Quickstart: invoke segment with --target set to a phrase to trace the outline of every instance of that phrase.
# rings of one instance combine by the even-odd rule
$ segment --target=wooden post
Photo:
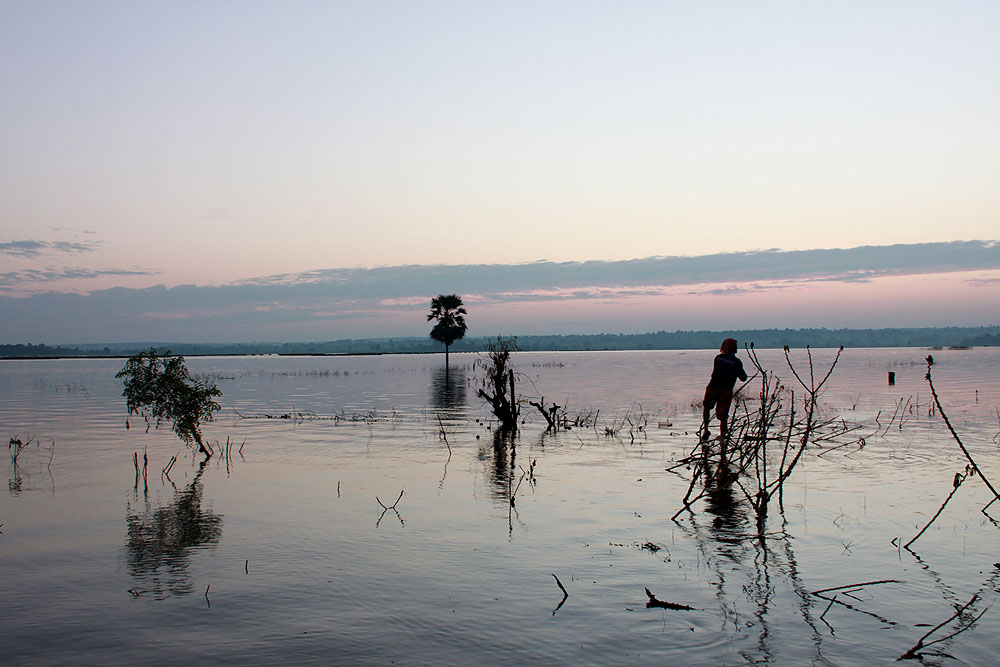
[[[888,385],[891,386],[895,385],[895,372],[888,372]]]

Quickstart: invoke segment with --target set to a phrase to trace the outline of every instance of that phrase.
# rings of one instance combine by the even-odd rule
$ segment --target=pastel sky
[[[301,340],[426,334],[422,313],[436,292],[459,292],[469,303],[471,333],[584,333],[754,326],[911,326],[1000,323],[1000,15],[1000,2],[494,2],[458,1],[188,2],[0,0],[0,342],[88,342],[142,340]]]

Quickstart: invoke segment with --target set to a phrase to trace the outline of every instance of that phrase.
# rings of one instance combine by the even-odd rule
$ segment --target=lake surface
[[[1000,617],[1000,527],[981,509],[993,496],[977,477],[967,479],[929,530],[908,551],[897,547],[917,534],[943,503],[967,461],[930,403],[923,349],[846,349],[821,399],[821,412],[859,430],[809,448],[785,487],[783,513],[773,506],[764,540],[757,539],[752,510],[740,499],[725,509],[704,501],[672,520],[690,481],[690,470],[666,470],[696,447],[701,398],[714,353],[706,351],[515,353],[523,398],[566,405],[570,416],[595,416],[597,426],[547,433],[538,411],[525,405],[525,422],[513,443],[495,440],[491,415],[477,395],[476,355],[453,354],[447,379],[440,356],[188,358],[189,369],[219,385],[223,410],[204,432],[220,452],[206,464],[165,426],[147,431],[140,418],[127,416],[118,380],[121,359],[0,361],[0,435],[32,442],[7,464],[8,492],[0,497],[0,622],[4,662],[11,664],[346,664],[591,663],[596,664],[889,663],[978,593],[965,619],[986,610],[972,628],[925,650],[926,664],[996,664]],[[989,480],[1000,481],[1000,348],[935,351],[934,379],[946,413]],[[760,351],[763,363],[794,385],[781,351]],[[812,591],[882,580],[892,581],[846,590],[834,605]],[[628,417],[647,428],[606,436],[605,427]],[[691,610],[647,608],[646,587],[660,599],[689,606]],[[136,481],[134,454],[148,457],[147,479]],[[815,350],[818,368],[830,364],[834,350]],[[960,628],[958,619],[930,637],[929,641]],[[793,351],[793,360],[803,369],[805,351]],[[160,472],[177,455],[168,478]]]

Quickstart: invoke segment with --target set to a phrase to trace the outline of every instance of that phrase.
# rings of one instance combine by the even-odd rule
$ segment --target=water
[[[734,664],[747,662],[853,664],[890,662],[977,593],[976,614],[996,602],[1000,581],[998,526],[980,510],[992,496],[979,479],[969,478],[910,553],[890,541],[911,539],[941,505],[966,461],[930,404],[922,349],[846,350],[822,399],[823,413],[860,427],[866,446],[811,448],[786,486],[783,514],[773,508],[764,542],[755,539],[754,516],[744,502],[702,501],[673,521],[689,479],[665,470],[693,447],[712,352],[517,353],[520,392],[568,407],[570,414],[596,414],[600,426],[546,434],[541,416],[529,412],[514,447],[495,445],[488,412],[476,395],[475,356],[454,354],[447,383],[437,356],[189,358],[190,370],[219,383],[224,410],[204,431],[232,456],[216,455],[206,466],[164,426],[158,430],[126,417],[116,374],[123,360],[0,361],[0,435],[32,441],[7,468],[9,491],[0,498],[0,617],[5,661],[14,664],[249,664],[387,664],[545,663]],[[1000,480],[997,404],[1000,350],[935,350],[934,380],[953,424],[991,481]],[[925,662],[945,664],[993,664],[1000,612],[991,608],[971,629],[928,649]],[[811,591],[879,579],[898,581],[863,587],[832,606]],[[660,598],[696,608],[688,612],[646,607],[646,587]],[[602,429],[627,417],[648,427],[608,438]],[[763,362],[793,384],[781,351],[763,351]],[[148,481],[136,483],[133,456],[148,456]],[[817,367],[830,363],[834,351],[818,350]],[[522,481],[510,506],[510,478]],[[177,455],[168,479],[160,471]]]

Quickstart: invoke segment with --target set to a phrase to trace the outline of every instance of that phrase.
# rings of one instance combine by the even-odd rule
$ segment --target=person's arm
[[[739,364],[738,369],[738,378],[744,382],[748,380],[748,376],[744,369],[741,361],[737,359],[737,363]]]

